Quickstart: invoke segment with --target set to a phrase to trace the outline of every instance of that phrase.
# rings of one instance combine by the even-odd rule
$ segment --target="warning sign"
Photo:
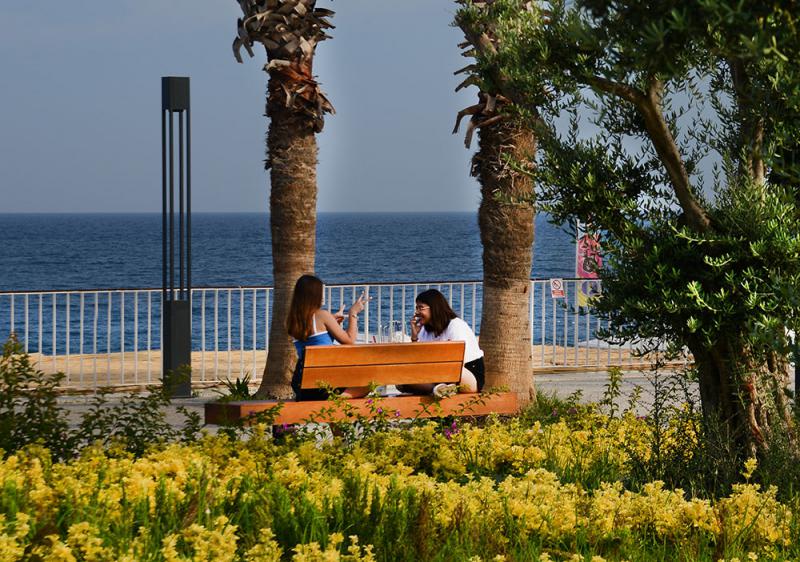
[[[563,279],[557,278],[553,279],[550,279],[550,284],[551,298],[558,299],[565,298],[565,293]]]

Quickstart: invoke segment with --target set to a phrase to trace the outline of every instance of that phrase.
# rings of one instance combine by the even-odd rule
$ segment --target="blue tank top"
[[[294,345],[298,355],[298,359],[299,363],[302,363],[304,359],[304,354],[305,348],[309,346],[330,345],[335,343],[329,332],[324,332],[310,336],[307,340],[295,340]]]
[[[299,395],[304,363],[305,348],[309,346],[330,345],[336,343],[328,331],[316,332],[316,324],[315,317],[312,317],[312,325],[314,333],[305,340],[294,340],[294,344],[298,357],[298,361],[292,379],[292,387],[297,395]]]

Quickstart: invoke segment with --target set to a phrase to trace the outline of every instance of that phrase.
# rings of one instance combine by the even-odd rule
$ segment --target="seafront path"
[[[602,399],[608,380],[607,372],[600,371],[577,371],[563,372],[538,373],[534,378],[537,391],[546,395],[554,394],[561,398],[566,398],[577,391],[581,391],[581,402],[595,402]],[[623,371],[620,386],[621,395],[617,401],[623,408],[636,387],[640,387],[642,391],[640,402],[637,406],[637,412],[641,415],[646,415],[649,411],[652,403],[653,385],[653,374],[648,372],[637,370]],[[205,403],[220,396],[209,388],[196,390],[194,397],[174,400],[167,410],[167,421],[176,427],[182,425],[184,418],[177,411],[178,406],[184,406],[190,411],[194,411],[202,416]],[[72,414],[72,422],[76,422],[81,413],[88,411],[93,395],[85,394],[82,395],[62,395],[58,402]],[[109,406],[119,402],[123,393],[107,395]],[[661,373],[662,377],[675,372],[666,370]],[[790,388],[794,386],[794,374],[791,375]]]

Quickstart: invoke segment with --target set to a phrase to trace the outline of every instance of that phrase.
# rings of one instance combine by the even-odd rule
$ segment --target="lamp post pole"
[[[190,93],[189,77],[162,77],[162,343],[162,364],[163,382],[173,397],[191,397],[191,194]],[[178,285],[175,278],[176,238],[175,217],[176,182],[175,159],[175,127],[176,115],[178,126],[177,176],[178,222],[177,234],[178,242]],[[179,376],[185,373],[190,375],[186,377]]]

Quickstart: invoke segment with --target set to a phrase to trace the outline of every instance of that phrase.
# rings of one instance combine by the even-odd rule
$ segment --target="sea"
[[[107,352],[156,349],[159,344],[160,294],[135,291],[96,291],[106,289],[153,289],[161,287],[162,273],[161,213],[121,214],[0,214],[0,344],[14,332],[32,349],[47,354],[83,353],[87,348]],[[383,286],[379,283],[430,284],[446,290],[452,306],[479,331],[483,292],[479,284],[458,286],[456,282],[482,281],[481,246],[476,213],[320,213],[317,220],[316,273],[328,285],[370,285],[371,314],[365,314],[365,337],[393,330],[385,320],[402,316],[406,288]],[[192,217],[192,287],[224,287],[229,289],[196,291],[192,299],[193,349],[264,349],[271,306],[266,292],[239,288],[273,286],[269,216],[265,213],[194,213]],[[574,235],[541,215],[536,218],[532,279],[573,278],[575,269]],[[587,326],[560,306],[567,301],[547,298],[544,283],[532,288],[537,317],[532,327],[534,341],[553,342],[591,338]],[[349,304],[357,289],[329,290],[326,306],[333,308]],[[63,291],[89,291],[73,296]]]
[[[0,291],[30,291],[161,287],[162,250],[160,213],[117,214],[0,214]],[[317,230],[316,274],[329,284],[404,282],[472,281],[482,279],[481,246],[476,213],[319,213]],[[269,217],[266,213],[192,213],[192,286],[199,287],[271,286],[273,282]],[[532,278],[574,277],[575,268],[574,236],[565,228],[551,224],[545,214],[536,218]]]

